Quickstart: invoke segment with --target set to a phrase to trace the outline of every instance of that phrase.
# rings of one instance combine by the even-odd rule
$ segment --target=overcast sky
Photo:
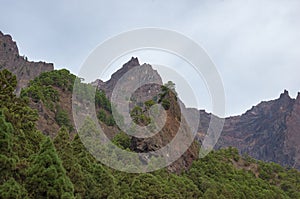
[[[252,0],[247,1],[209,0],[205,1],[197,0],[178,1],[172,0],[118,0],[102,1],[54,0],[50,1],[32,0],[23,1],[9,0],[0,0],[0,30],[5,33],[10,34],[19,46],[20,54],[27,56],[29,60],[53,62],[56,68],[67,68],[76,74],[81,65],[93,49],[107,39],[122,32],[138,28],[149,27],[167,28],[183,34],[191,38],[204,48],[215,64],[222,78],[226,96],[226,115],[235,115],[240,114],[263,100],[268,100],[277,98],[283,90],[287,89],[292,97],[296,97],[297,93],[300,89],[300,1],[296,0]],[[205,103],[199,107],[210,110],[210,106]],[[145,62],[151,62],[151,58],[139,60]]]

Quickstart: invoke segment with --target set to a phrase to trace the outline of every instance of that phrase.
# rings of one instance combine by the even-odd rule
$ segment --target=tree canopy
[[[15,95],[16,77],[6,70],[2,70],[0,74],[0,184],[0,198],[141,198],[255,198],[300,198],[300,174],[298,170],[285,168],[277,164],[258,161],[246,155],[241,156],[235,148],[229,148],[211,152],[206,157],[196,160],[188,170],[178,174],[171,173],[164,169],[149,173],[134,174],[117,171],[100,163],[87,151],[78,134],[71,136],[69,128],[63,125],[53,140],[37,130],[35,124],[37,117],[36,111],[31,109],[28,105],[28,100],[24,96],[20,98]],[[36,91],[26,90],[22,94],[35,98],[34,91],[39,96],[40,91],[43,96],[39,100],[48,99],[40,89],[46,88],[37,85],[41,83],[55,89],[55,86],[63,86],[67,91],[72,86],[68,83],[74,78],[66,71],[53,72],[43,74],[31,83],[31,85],[37,84]],[[125,150],[130,150],[131,137],[121,131],[111,140],[115,145]],[[96,104],[98,111],[102,110],[107,116],[111,114],[112,107],[103,93],[99,92],[96,96]],[[137,107],[133,114],[139,121],[143,111]],[[90,131],[95,126],[87,120],[87,124],[82,131]],[[160,100],[167,99],[168,87],[161,93]],[[57,119],[65,123],[64,113],[60,113]],[[154,101],[145,102],[146,108],[152,107]]]

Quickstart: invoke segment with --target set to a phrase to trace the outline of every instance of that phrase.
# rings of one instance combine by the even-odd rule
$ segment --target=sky
[[[284,89],[288,90],[291,97],[296,97],[300,87],[300,1],[296,0],[248,0],[189,0],[185,1],[175,0],[166,0],[162,1],[156,0],[112,0],[108,1],[96,0],[92,1],[66,0],[39,1],[35,0],[20,1],[12,0],[8,1],[0,0],[0,29],[3,33],[10,34],[17,43],[21,55],[25,55],[30,60],[52,62],[56,68],[67,68],[76,75],[90,53],[100,44],[110,38],[123,32],[139,28],[151,27],[162,28],[172,30],[187,36],[202,46],[214,63],[222,79],[226,97],[226,116],[242,114],[248,109],[262,101],[278,98]],[[204,98],[198,108],[203,108],[210,111],[211,107],[208,94],[203,94]],[[139,57],[141,63],[146,62],[151,63],[158,59],[144,54]],[[203,84],[199,79],[199,84],[191,86],[196,87]],[[113,64],[120,67],[122,62]],[[200,91],[205,87],[200,86]],[[175,65],[171,67],[181,68]]]

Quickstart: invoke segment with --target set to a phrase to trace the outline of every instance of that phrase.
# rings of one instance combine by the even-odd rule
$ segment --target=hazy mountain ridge
[[[254,106],[243,114],[239,116],[230,117],[226,118],[224,127],[220,138],[217,144],[216,149],[229,146],[237,147],[241,153],[246,153],[255,158],[260,160],[276,162],[282,165],[294,167],[300,169],[299,155],[300,123],[299,117],[300,111],[299,106],[300,100],[299,93],[296,99],[291,99],[287,91],[283,92],[278,99],[259,103],[258,105]]]
[[[278,99],[268,101],[264,101],[253,107],[240,116],[227,117],[220,137],[214,149],[218,149],[230,146],[238,148],[239,152],[243,154],[247,154],[257,159],[270,162],[275,162],[285,166],[293,167],[299,169],[300,167],[300,144],[300,118],[300,93],[295,100],[290,97],[288,91],[285,90]],[[212,114],[208,113],[204,110],[197,110],[193,108],[188,108],[188,112],[199,112],[200,117],[197,140],[202,141],[206,133],[209,126],[210,118]],[[133,66],[139,62],[134,58],[122,67],[117,73],[112,75],[113,83],[123,74],[127,72],[125,71],[131,69],[127,66],[133,61]],[[145,92],[136,93],[140,99],[145,99]],[[178,102],[182,103],[179,98]],[[113,88],[112,86],[107,88]]]
[[[204,159],[196,159],[199,149],[195,141],[183,156],[168,168],[169,171],[163,169],[150,173],[133,174],[117,171],[96,161],[86,149],[78,135],[72,133],[71,92],[75,76],[65,69],[43,73],[35,78],[22,92],[20,98],[15,96],[13,92],[17,84],[15,77],[6,70],[0,71],[1,80],[0,103],[0,198],[165,198],[300,198],[300,174],[297,170],[283,168],[276,164],[257,161],[247,156],[241,157],[236,149],[230,147],[225,150],[212,151]],[[105,114],[106,120],[99,116],[100,123],[115,144],[125,149],[140,152],[152,151],[167,144],[177,131],[179,122],[184,123],[184,118],[180,118],[179,104],[183,103],[169,90],[164,87],[165,93],[157,97],[164,96],[166,101],[162,103],[163,99],[155,99],[162,104],[168,114],[167,123],[160,134],[149,139],[133,139],[120,131],[111,119],[111,107],[108,100],[103,92],[96,92],[95,100],[96,110]],[[287,137],[293,144],[297,145],[297,134],[300,104],[298,100],[290,99],[285,92],[280,99],[266,102],[241,116],[225,119],[231,122],[229,126],[224,128],[230,132],[230,128],[236,129],[239,124],[248,124],[249,118],[253,118],[254,125],[263,128],[255,118],[260,116],[251,117],[247,114],[261,115],[262,118],[272,112],[272,118],[278,119],[279,128],[285,123],[291,128],[287,128]],[[141,104],[143,100],[154,98],[163,88],[157,87],[153,91],[151,86],[147,85],[134,93],[134,99],[130,99],[132,106],[139,106],[142,110],[147,107],[146,103]],[[207,127],[211,115],[202,110],[186,109],[192,112],[200,112],[199,142]],[[92,130],[95,126],[88,123],[83,130]],[[152,69],[150,65],[142,65],[149,73]],[[124,66],[119,72],[125,74],[128,69]],[[153,96],[143,96],[143,92],[149,93],[149,88]],[[221,140],[232,142],[237,140],[226,139],[222,135]],[[268,128],[274,127],[271,123]]]
[[[5,69],[7,69],[17,76],[18,83],[16,91],[18,93],[20,93],[21,89],[25,87],[26,87],[30,80],[32,80],[43,72],[54,70],[54,67],[52,63],[38,62],[29,61],[28,62],[27,57],[19,55],[19,51],[17,46],[10,35],[7,35],[3,34],[0,30],[0,70]]]
[[[225,124],[220,138],[215,148],[218,149],[223,147],[232,146],[237,147],[241,153],[246,153],[257,159],[276,162],[282,165],[294,167],[300,169],[300,151],[300,137],[299,133],[300,129],[300,99],[299,94],[295,100],[290,98],[287,91],[283,92],[278,99],[260,103],[239,116],[225,118]],[[0,33],[0,67],[10,69],[17,77],[19,81],[17,91],[28,84],[29,80],[33,79],[43,72],[53,70],[53,64],[47,64],[43,62],[29,62],[23,57],[19,56],[18,49],[16,44],[9,35],[4,35]],[[110,77],[112,78],[106,82],[98,80],[92,84],[104,91],[109,98],[118,80],[126,73],[136,66],[142,68],[141,73],[147,73],[148,77],[156,80],[160,84],[156,85],[145,85],[135,91],[130,101],[131,108],[153,98],[159,94],[162,81],[157,71],[152,69],[151,65],[147,64],[140,64],[137,58],[132,58]],[[55,121],[55,111],[50,111],[39,103],[32,103],[32,107],[38,110],[40,118],[37,124],[38,128],[47,135],[54,137],[59,127]],[[199,112],[200,118],[197,140],[201,141],[205,135],[208,128],[211,115],[202,110],[198,110],[191,108],[189,112]],[[68,105],[71,101],[71,92],[65,92],[57,87],[61,101],[59,104],[68,114],[72,122],[71,107],[64,104],[66,101]],[[107,134],[113,135],[118,132],[109,128],[104,128],[112,132]],[[53,128],[48,126],[52,124]]]
[[[300,93],[295,100],[289,96],[288,91],[285,90],[278,99],[262,102],[250,109],[240,116],[227,117],[220,137],[214,149],[218,149],[230,146],[238,148],[239,152],[243,154],[248,154],[253,157],[260,160],[276,162],[284,166],[294,167],[298,169],[300,168],[300,147],[298,143],[300,143]],[[126,71],[130,70],[130,66],[140,65],[137,58],[132,58],[129,62],[124,65],[121,69],[112,75],[112,79],[106,83],[102,82],[99,87],[105,88],[106,92],[111,93],[110,89],[114,88],[113,87],[111,82],[116,82]],[[202,141],[206,133],[209,126],[210,118],[212,114],[208,113],[204,110],[197,110],[193,108],[188,108],[188,111],[193,112],[199,112],[200,117],[197,140]],[[134,93],[138,96],[137,98],[146,100],[145,93],[147,92]],[[158,92],[157,88],[150,87],[147,89],[152,89],[154,94]],[[180,98],[178,103],[182,103]],[[108,84],[111,86],[104,86]]]

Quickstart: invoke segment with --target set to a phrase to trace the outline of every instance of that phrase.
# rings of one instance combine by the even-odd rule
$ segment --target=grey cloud
[[[227,115],[240,114],[260,101],[276,98],[286,88],[294,97],[300,89],[299,67],[300,61],[300,2],[295,0],[287,1],[275,0],[257,1],[259,0],[245,1],[232,0],[174,1],[169,0],[165,1],[152,0],[144,1],[133,0],[123,1],[72,1],[68,0],[58,1],[39,1],[35,0],[23,1],[1,1],[0,16],[0,31],[11,34],[18,43],[21,53],[26,55],[32,60],[43,60],[54,63],[57,68],[66,67],[75,73],[88,55],[96,46],[108,38],[121,32],[136,28],[152,26],[171,29],[187,35],[204,47],[215,63],[223,79],[227,100]],[[150,63],[151,59],[140,61]],[[210,108],[206,103],[202,108]]]

